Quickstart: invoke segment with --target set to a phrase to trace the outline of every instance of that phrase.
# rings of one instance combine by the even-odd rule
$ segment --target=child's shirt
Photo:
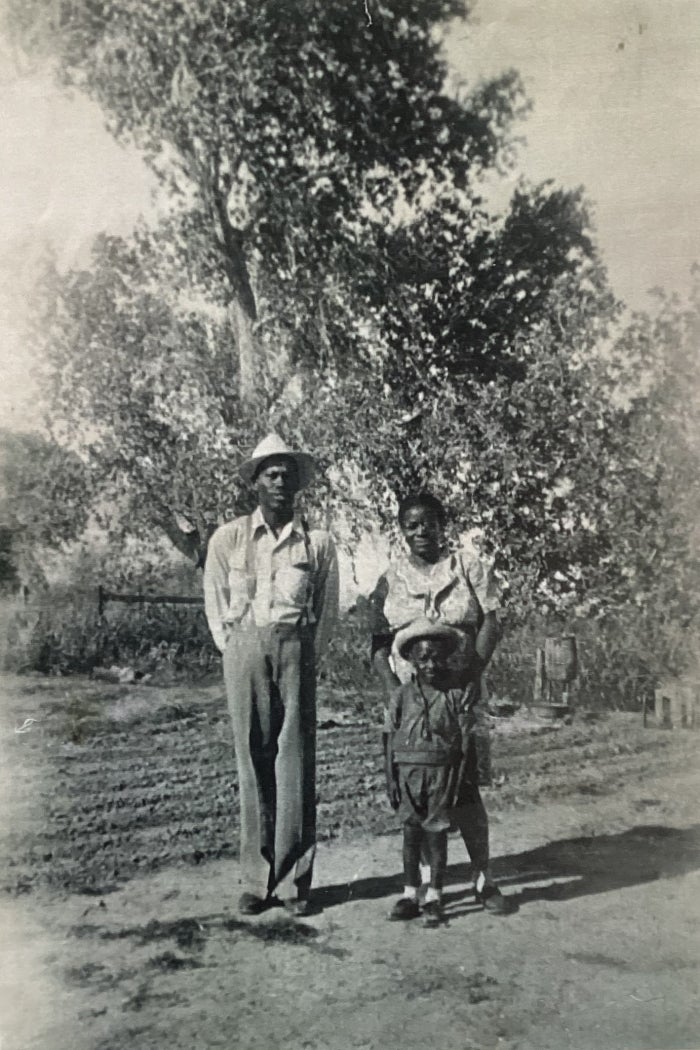
[[[464,689],[441,690],[420,682],[414,677],[412,681],[402,686],[388,707],[385,728],[390,737],[389,744],[393,760],[398,765],[451,765],[466,753],[468,735],[473,721],[471,709],[478,696],[478,687],[472,682]]]

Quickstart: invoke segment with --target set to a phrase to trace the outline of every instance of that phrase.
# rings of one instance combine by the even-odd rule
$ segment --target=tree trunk
[[[252,288],[240,231],[233,226],[229,217],[226,196],[219,190],[214,190],[214,202],[218,222],[226,272],[231,286],[231,299],[228,310],[233,337],[238,355],[241,400],[250,404],[255,394],[257,374],[261,358],[261,352],[254,331],[254,323],[257,317],[255,298]]]
[[[256,388],[256,376],[260,359],[259,350],[253,328],[254,319],[245,309],[241,302],[234,294],[228,308],[230,324],[238,355],[240,395],[243,402],[250,403],[253,399]]]

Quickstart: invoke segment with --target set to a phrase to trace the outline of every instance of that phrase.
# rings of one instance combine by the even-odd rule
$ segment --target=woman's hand
[[[383,735],[383,748],[384,760],[385,782],[386,792],[392,809],[396,810],[400,802],[400,789],[398,779],[398,770],[393,760],[391,748],[391,735],[386,731]]]
[[[401,794],[399,785],[395,770],[387,770],[386,779],[386,786],[387,796],[392,809],[396,811],[399,806],[401,798]]]
[[[396,716],[399,710],[400,702],[400,696],[402,687],[397,678],[394,682],[385,684],[384,692],[385,698],[385,710],[388,714],[392,725],[396,726]]]
[[[499,632],[497,619],[495,612],[489,612],[484,615],[482,623],[478,631],[475,644],[477,661],[479,662],[479,673],[483,673],[490,660],[496,646]]]
[[[385,694],[389,694],[400,687],[400,681],[392,669],[389,657],[389,649],[378,649],[374,654],[372,661],[373,667],[381,682]]]

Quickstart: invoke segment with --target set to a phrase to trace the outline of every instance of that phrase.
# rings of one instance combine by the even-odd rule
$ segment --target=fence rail
[[[204,599],[200,597],[176,595],[138,594],[124,594],[108,591],[100,585],[98,589],[98,611],[101,616],[108,601],[129,604],[158,604],[204,606]]]
[[[161,592],[114,590],[86,579],[87,587],[35,594],[6,601],[0,628],[0,665],[62,673],[82,673],[98,666],[122,665],[148,667],[166,647],[169,661],[184,673],[189,667],[214,666],[219,657],[206,625],[203,596],[166,593],[167,582]],[[578,674],[572,697],[574,703],[603,708],[653,711],[656,691],[664,687],[668,673],[635,647],[615,645],[615,660],[610,659],[610,638],[598,645],[594,635],[581,638]],[[321,671],[325,683],[334,689],[371,694],[376,685],[369,659],[368,625],[353,614],[342,617]],[[537,700],[536,653],[544,638],[531,631],[527,638],[504,636],[487,671],[490,694],[510,703],[528,705]],[[669,702],[669,721],[688,724],[692,717],[686,712],[677,717]],[[692,719],[700,729],[700,702]]]

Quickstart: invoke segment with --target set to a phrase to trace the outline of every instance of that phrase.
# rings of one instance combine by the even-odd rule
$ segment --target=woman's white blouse
[[[392,633],[420,615],[455,626],[478,625],[482,615],[499,608],[499,597],[491,569],[472,551],[462,549],[452,553],[432,565],[421,564],[409,555],[392,561],[370,597],[373,634]]]

